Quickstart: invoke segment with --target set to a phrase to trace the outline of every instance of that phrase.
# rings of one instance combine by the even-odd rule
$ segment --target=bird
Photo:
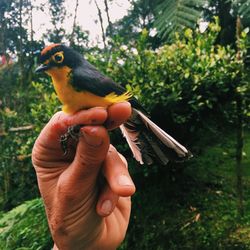
[[[51,44],[42,49],[39,57],[40,65],[36,68],[36,72],[45,72],[52,78],[52,82],[56,93],[62,105],[62,110],[68,114],[73,114],[81,110],[99,106],[106,108],[115,103],[127,101],[131,103],[132,113],[129,119],[123,124],[119,128],[126,139],[135,159],[141,164],[145,164],[150,165],[154,163],[158,163],[165,166],[169,161],[181,162],[192,157],[192,153],[166,132],[158,126],[151,120],[149,115],[136,98],[121,85],[115,82],[109,77],[100,72],[97,68],[87,61],[84,56],[72,48],[60,43]],[[78,124],[69,127],[67,132],[61,136],[61,147],[65,154],[67,153],[67,145],[70,137],[77,139],[79,136],[80,129],[83,125]]]

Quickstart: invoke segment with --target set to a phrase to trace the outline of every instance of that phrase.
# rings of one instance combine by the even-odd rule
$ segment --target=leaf
[[[201,15],[202,11],[202,8],[206,1],[204,0],[191,1],[185,0],[165,0],[156,7],[156,10],[159,14],[156,16],[155,25],[158,31],[159,31],[159,35],[163,38],[169,38],[174,32],[179,31],[185,27],[189,27],[192,28],[196,25],[197,21]]]
[[[240,3],[240,6],[238,10],[238,15],[242,16],[243,17],[247,17],[245,18],[249,17],[250,13],[250,0],[247,0],[242,3]]]

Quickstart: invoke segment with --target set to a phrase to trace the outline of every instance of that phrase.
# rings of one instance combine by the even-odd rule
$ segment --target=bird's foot
[[[65,155],[67,155],[68,151],[68,142],[70,138],[71,138],[76,141],[78,141],[80,136],[80,130],[83,125],[79,124],[78,125],[74,125],[69,127],[68,128],[67,132],[61,136],[60,141],[61,147],[64,154]]]

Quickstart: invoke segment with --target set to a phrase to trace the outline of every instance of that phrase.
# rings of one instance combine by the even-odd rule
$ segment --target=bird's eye
[[[62,63],[64,59],[64,57],[63,52],[58,52],[52,56],[53,61],[57,63]]]

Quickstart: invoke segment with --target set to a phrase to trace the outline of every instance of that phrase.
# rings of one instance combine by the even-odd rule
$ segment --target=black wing
[[[92,93],[98,96],[102,96],[103,97],[113,92],[114,93],[118,95],[120,95],[126,92],[126,89],[120,85],[116,83],[110,78],[107,77],[100,72],[95,67],[85,60],[82,65],[77,67],[72,73],[72,77],[71,82],[72,85],[76,91],[87,91]],[[138,102],[133,96],[129,101],[133,107],[139,109],[143,111],[145,111],[145,110]]]
[[[125,93],[126,91],[124,88],[116,83],[111,79],[107,77],[100,72],[92,65],[86,61],[85,60],[84,64],[76,68],[72,73],[72,85],[76,91],[88,91],[99,96],[105,96],[113,92],[117,94],[118,95]]]

